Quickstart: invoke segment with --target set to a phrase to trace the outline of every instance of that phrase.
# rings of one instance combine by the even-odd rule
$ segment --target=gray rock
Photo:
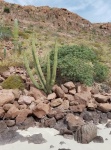
[[[106,113],[102,113],[100,114],[99,123],[103,124],[107,123],[108,120],[107,115]]]
[[[96,128],[95,124],[91,123],[88,123],[84,125],[79,128],[78,129],[74,135],[74,139],[79,143],[86,144],[92,141],[97,135],[97,126]]]
[[[99,136],[96,136],[93,140],[94,143],[104,143],[104,141],[103,137]]]
[[[35,134],[27,138],[28,139],[28,143],[40,144],[48,142],[42,137],[42,136],[41,132],[40,134]]]
[[[0,133],[5,131],[7,128],[7,126],[5,122],[4,121],[0,121]]]
[[[107,123],[106,126],[107,128],[111,128],[111,121]]]

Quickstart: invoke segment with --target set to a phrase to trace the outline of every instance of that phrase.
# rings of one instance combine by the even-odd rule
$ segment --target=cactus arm
[[[35,44],[33,39],[32,44],[32,53],[34,61],[34,62],[36,69],[37,72],[41,83],[43,84],[44,88],[46,88],[46,81],[41,68],[38,56],[38,53],[35,57],[35,48],[36,50]]]
[[[50,87],[51,89],[50,84],[51,75],[50,64],[50,55],[48,53],[47,60],[47,72],[46,85],[48,93],[51,93],[51,90]]]
[[[56,77],[57,63],[58,53],[57,42],[55,43],[54,56],[54,60],[52,73],[51,82],[51,86],[53,86],[55,82]]]
[[[29,65],[25,52],[24,53],[24,63],[28,74],[32,82],[35,86],[36,88],[41,89],[42,89],[39,84],[38,84],[34,78],[30,69]]]

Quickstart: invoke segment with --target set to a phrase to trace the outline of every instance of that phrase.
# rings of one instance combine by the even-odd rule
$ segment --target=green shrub
[[[104,65],[100,65],[99,58],[95,55],[97,54],[93,51],[94,50],[87,47],[83,46],[72,45],[74,46],[64,46],[59,48],[58,55],[58,65],[57,72],[58,70],[57,77],[57,81],[60,82],[68,81],[70,80],[74,82],[75,81],[83,83],[87,85],[91,85],[92,84],[94,80],[101,82],[105,80],[107,77],[108,72],[108,68]],[[53,61],[53,52],[52,50],[51,57],[52,63]]]
[[[91,65],[87,62],[81,59],[74,57],[65,56],[63,59],[59,60],[59,63],[58,64],[61,76],[62,77],[63,77],[65,81],[69,81],[69,80],[73,81],[77,81],[78,83],[78,81],[82,83],[85,83],[87,85],[92,85],[93,81],[93,70]]]
[[[10,13],[10,8],[6,7],[4,9],[5,14],[6,13]]]
[[[94,66],[94,79],[99,82],[102,82],[106,80],[109,74],[109,70],[107,66],[99,62],[97,63],[95,63]]]
[[[4,89],[21,89],[21,90],[25,88],[25,86],[21,77],[17,75],[12,75],[7,78],[7,79],[3,81],[2,86]]]

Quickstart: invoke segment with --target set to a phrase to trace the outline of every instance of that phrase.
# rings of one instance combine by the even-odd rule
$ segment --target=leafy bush
[[[105,81],[107,78],[109,74],[109,70],[107,66],[99,62],[97,63],[95,63],[94,66],[94,79],[99,82]]]
[[[6,80],[3,81],[2,86],[4,89],[14,89],[18,88],[19,89],[24,89],[25,86],[21,77],[17,75],[13,75],[9,76]]]
[[[58,57],[58,67],[57,72],[58,70],[57,76],[58,74],[57,79],[59,81],[67,81],[71,80],[74,81],[78,81],[87,85],[91,85],[92,84],[94,80],[101,82],[105,80],[107,77],[108,73],[108,69],[106,66],[99,62],[98,57],[97,57],[95,52],[91,49],[87,47],[82,45],[83,46],[72,45],[74,46],[64,46],[59,48]],[[52,63],[53,61],[53,52],[52,50],[51,57]],[[61,78],[60,80],[58,79]]]
[[[4,10],[5,13],[10,13],[10,9],[7,7],[5,7]]]

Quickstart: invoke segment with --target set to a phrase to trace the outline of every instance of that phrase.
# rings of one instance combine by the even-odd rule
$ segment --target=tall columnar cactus
[[[14,44],[14,51],[17,51],[18,49],[18,43],[19,31],[18,20],[16,18],[14,21],[13,34],[14,42],[13,40]]]
[[[51,73],[50,57],[50,54],[47,55],[47,72],[46,79],[44,75],[40,64],[38,52],[37,51],[37,55],[35,54],[36,52],[35,42],[33,39],[32,44],[32,54],[35,67],[36,71],[36,73],[38,76],[40,84],[39,82],[38,84],[34,77],[30,69],[28,60],[25,51],[24,54],[24,61],[27,71],[27,72],[30,77],[30,78],[35,86],[36,86],[36,88],[44,90],[44,92],[48,93],[47,94],[51,93],[52,88],[55,82],[56,77],[57,63],[58,50],[57,46],[57,42],[55,43],[54,56],[54,61],[52,71]]]

